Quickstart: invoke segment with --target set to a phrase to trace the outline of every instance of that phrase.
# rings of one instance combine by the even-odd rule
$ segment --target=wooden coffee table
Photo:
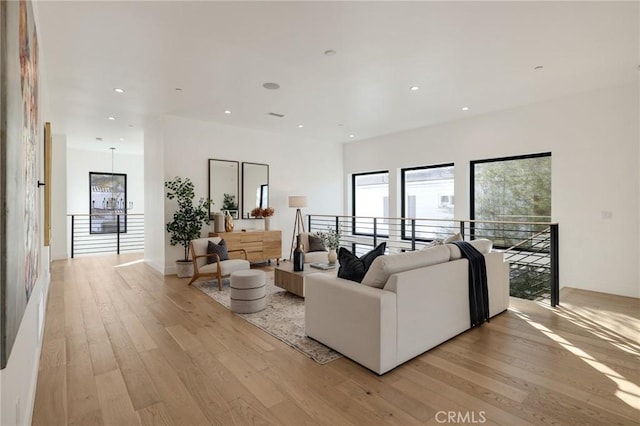
[[[293,262],[285,261],[287,262],[281,262],[279,266],[275,267],[274,272],[274,283],[275,285],[303,298],[304,296],[304,284],[306,276],[313,273],[325,273],[336,274],[339,266],[328,270],[324,270],[311,267],[310,264],[304,264],[304,271],[294,272],[293,269]]]

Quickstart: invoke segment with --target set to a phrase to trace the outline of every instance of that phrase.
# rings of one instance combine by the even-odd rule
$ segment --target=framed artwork
[[[51,124],[46,121],[44,128],[44,184],[45,182],[44,191],[44,225],[43,230],[44,246],[50,246],[51,226],[51,171],[52,153]]]
[[[90,192],[90,234],[99,234],[126,233],[127,229],[126,213],[127,209],[127,175],[119,173],[89,172]],[[118,214],[120,223],[118,228]]]
[[[18,2],[0,2],[0,190],[0,199],[5,207],[1,212],[0,235],[0,368],[4,368],[8,360],[28,302],[40,273],[40,241],[41,233],[39,220],[40,204],[38,180],[40,145],[39,85],[38,42],[31,2],[22,0]]]

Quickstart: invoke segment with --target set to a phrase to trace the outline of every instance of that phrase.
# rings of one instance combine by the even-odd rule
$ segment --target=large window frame
[[[475,197],[476,187],[475,183],[476,173],[476,165],[491,163],[511,161],[523,160],[548,157],[552,158],[552,152],[541,152],[543,153],[538,153],[494,158],[470,161],[470,189],[469,194],[470,200],[469,205],[470,213],[469,215],[471,220],[470,227],[470,238],[475,239],[475,223],[472,221],[476,220],[476,204]],[[494,246],[503,249],[508,247],[503,247],[499,245]]]
[[[352,231],[353,235],[370,236],[374,236],[374,232],[358,232],[358,225],[356,219],[357,202],[356,195],[356,181],[358,177],[372,175],[387,175],[387,187],[389,184],[390,173],[389,170],[379,170],[376,171],[357,173],[352,174],[351,187],[352,203]],[[376,233],[375,235],[379,237],[387,238],[389,234],[384,234]],[[387,200],[389,200],[389,192],[387,192]]]
[[[453,167],[455,172],[455,163],[442,163],[444,164],[429,165],[404,168],[401,169],[401,218],[407,218],[408,209],[407,202],[406,174],[413,171],[422,170]],[[402,220],[401,225],[401,240],[414,240],[412,234],[407,235],[407,228],[412,228],[407,226],[406,220]],[[422,238],[416,237],[414,241],[428,242],[433,241],[433,238]],[[453,195],[455,198],[455,192]]]
[[[106,234],[127,233],[127,219],[126,214],[129,206],[127,195],[127,174],[122,173],[104,172],[89,172],[89,226],[90,234]],[[118,227],[118,217],[120,223]]]

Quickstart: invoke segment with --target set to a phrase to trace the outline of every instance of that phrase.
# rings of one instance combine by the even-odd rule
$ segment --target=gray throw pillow
[[[308,236],[309,240],[309,247],[307,251],[310,252],[327,251],[325,246],[321,238],[311,235]]]
[[[208,241],[207,254],[214,254],[214,253],[218,255],[221,261],[229,259],[228,251],[226,243],[224,239],[221,239],[219,243],[217,244],[212,241]],[[213,256],[209,256],[211,257],[207,257],[207,264],[216,263],[217,259]]]

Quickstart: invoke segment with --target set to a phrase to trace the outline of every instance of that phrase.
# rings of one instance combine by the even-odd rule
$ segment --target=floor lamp
[[[294,248],[294,243],[298,234],[305,231],[304,223],[301,211],[301,209],[307,206],[307,196],[288,196],[288,206],[291,208],[296,208],[296,215],[294,223],[291,246],[289,261],[292,257]]]

